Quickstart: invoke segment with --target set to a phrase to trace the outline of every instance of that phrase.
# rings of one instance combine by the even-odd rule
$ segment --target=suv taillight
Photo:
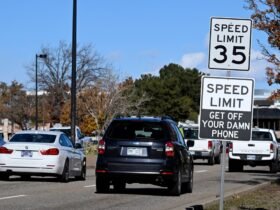
[[[208,141],[208,149],[212,149],[213,145],[212,141]]]
[[[47,150],[42,150],[39,152],[43,155],[58,155],[59,153],[59,149],[55,148],[51,148]]]
[[[274,151],[274,146],[271,142],[270,147],[270,153],[273,153]]]
[[[11,154],[13,151],[14,150],[8,149],[7,148],[2,146],[1,148],[0,146],[0,154]]]
[[[167,142],[165,145],[165,153],[167,157],[174,157],[174,146],[172,142]]]
[[[103,155],[105,152],[105,142],[102,138],[100,141],[99,139],[98,150],[98,154]]]

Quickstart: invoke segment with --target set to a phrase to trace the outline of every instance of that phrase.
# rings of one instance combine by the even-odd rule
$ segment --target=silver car
[[[22,131],[13,135],[10,141],[0,147],[0,179],[8,180],[10,175],[19,175],[23,177],[38,176],[56,176],[63,182],[68,182],[70,177],[74,177],[80,180],[86,180],[86,158],[83,152],[78,149],[81,146],[78,144],[74,146],[72,142],[63,132],[45,131]]]

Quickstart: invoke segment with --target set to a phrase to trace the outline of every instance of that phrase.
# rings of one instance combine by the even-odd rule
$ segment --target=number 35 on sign
[[[251,31],[252,21],[249,19],[220,18],[219,18],[211,18],[210,32],[209,51],[209,59],[208,68],[213,69],[233,70],[248,71],[250,68],[250,63],[251,41]]]

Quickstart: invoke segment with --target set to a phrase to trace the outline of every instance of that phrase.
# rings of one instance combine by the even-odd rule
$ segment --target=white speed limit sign
[[[251,40],[251,31],[252,21],[249,19],[222,18],[211,18],[210,32],[209,51],[209,60],[208,67],[211,69],[237,70],[244,71],[248,71],[250,68],[250,62]]]

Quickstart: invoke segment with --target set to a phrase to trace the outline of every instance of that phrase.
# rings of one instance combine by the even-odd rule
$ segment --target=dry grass
[[[279,180],[275,182],[256,189],[256,190],[242,193],[231,196],[225,199],[224,206],[224,210],[280,210],[280,180]],[[218,210],[219,208],[219,201],[206,205],[203,210]]]

